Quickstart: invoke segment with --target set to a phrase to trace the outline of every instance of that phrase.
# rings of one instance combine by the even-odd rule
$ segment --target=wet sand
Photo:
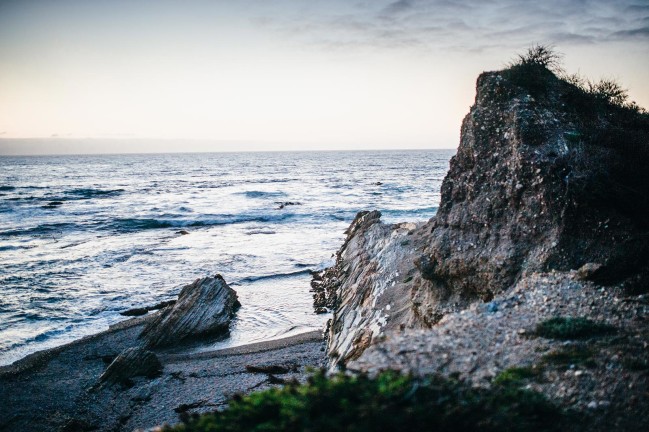
[[[280,339],[220,350],[193,354],[176,349],[172,353],[156,352],[164,368],[161,376],[151,379],[140,377],[134,378],[131,388],[118,385],[99,389],[93,388],[111,360],[124,349],[138,345],[137,338],[147,318],[127,320],[99,334],[84,338],[63,346],[35,353],[9,366],[0,367],[0,431],[127,431],[148,428],[165,423],[177,423],[183,412],[196,413],[211,411],[223,406],[230,395],[272,387],[270,376],[264,373],[250,373],[245,366],[261,366],[276,365],[286,367],[290,372],[275,376],[282,380],[303,379],[308,375],[307,368],[323,367],[325,360],[322,332],[314,331]]]

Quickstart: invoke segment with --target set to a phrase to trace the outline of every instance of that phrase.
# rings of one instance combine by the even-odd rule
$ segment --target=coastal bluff
[[[502,71],[482,73],[477,81],[475,102],[462,122],[460,144],[441,187],[441,201],[436,216],[424,223],[383,224],[377,211],[359,213],[347,231],[347,238],[336,255],[335,265],[314,276],[315,306],[334,311],[327,328],[329,369],[374,373],[392,369],[420,376],[439,373],[485,386],[510,370],[529,370],[527,385],[570,409],[587,412],[598,430],[610,427],[628,429],[647,422],[649,406],[646,359],[649,276],[649,142],[649,116],[641,110],[618,104],[604,96],[592,94],[541,66],[515,65]],[[538,329],[549,322],[611,328],[618,338],[591,336],[543,337]],[[584,354],[578,359],[570,358],[569,351]],[[552,362],[563,355],[568,360]]]

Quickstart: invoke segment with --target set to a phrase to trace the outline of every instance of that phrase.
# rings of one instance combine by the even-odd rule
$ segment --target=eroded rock
[[[220,274],[215,276],[198,279],[182,289],[176,302],[172,307],[163,310],[145,326],[140,336],[147,348],[167,346],[192,338],[227,333],[230,322],[240,304],[238,301],[236,292],[230,288]]]
[[[126,349],[116,357],[99,379],[99,383],[103,385],[122,384],[127,384],[131,378],[138,376],[153,377],[159,375],[163,368],[156,355],[152,352],[139,347],[133,347]]]

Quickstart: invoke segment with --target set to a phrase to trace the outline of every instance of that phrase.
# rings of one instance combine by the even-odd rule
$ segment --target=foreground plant
[[[226,410],[188,419],[185,423],[166,429],[170,431],[202,432],[209,431],[398,431],[411,430],[454,431],[484,430],[489,431],[542,431],[560,430],[566,421],[565,414],[542,395],[507,383],[495,385],[490,389],[474,388],[458,380],[435,376],[419,379],[390,372],[383,373],[373,379],[363,376],[336,375],[328,379],[323,372],[318,372],[310,378],[306,384],[294,384],[234,398]]]

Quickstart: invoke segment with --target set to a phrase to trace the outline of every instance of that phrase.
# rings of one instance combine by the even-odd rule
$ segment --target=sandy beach
[[[145,429],[166,423],[171,424],[179,422],[184,413],[199,413],[217,409],[225,404],[228,397],[235,394],[264,389],[287,380],[304,379],[307,375],[307,369],[325,366],[324,342],[320,331],[308,332],[285,338],[214,351],[193,354],[176,348],[173,353],[157,352],[164,369],[161,375],[152,379],[138,377],[132,380],[132,386],[115,385],[97,388],[98,379],[115,356],[126,348],[138,345],[137,337],[148,318],[125,321],[101,333],[56,348],[35,353],[11,365],[0,368],[0,430],[42,431],[47,430],[76,431],[111,431]],[[271,365],[281,373],[271,374],[251,371]]]

